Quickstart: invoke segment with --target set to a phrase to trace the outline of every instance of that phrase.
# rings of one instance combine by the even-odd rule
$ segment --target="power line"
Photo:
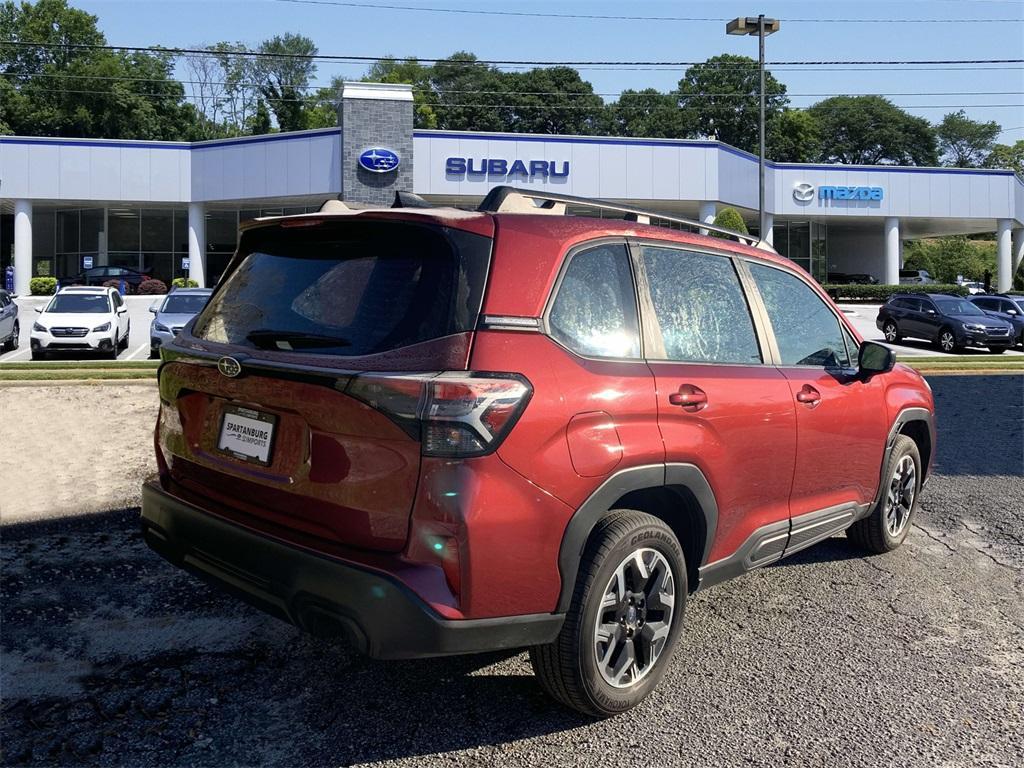
[[[331,54],[315,54],[275,53],[249,50],[239,51],[212,51],[208,49],[162,47],[156,46],[123,46],[92,44],[44,43],[7,40],[0,44],[24,47],[142,52],[156,54],[212,56],[212,57],[231,56],[276,59],[291,59],[374,63],[386,60],[414,60],[418,62],[445,63],[455,66],[496,65],[564,66],[571,67],[600,66],[641,66],[674,67],[703,65],[727,69],[751,69],[753,64],[733,65],[711,64],[705,61],[615,61],[497,60],[484,60],[462,61],[445,58],[413,57],[366,56]],[[831,65],[835,66],[906,65],[925,65],[930,66],[953,65],[1024,64],[1024,59],[1001,59],[843,60],[804,60],[766,62],[766,66],[802,66]]]
[[[436,13],[512,17],[552,18],[576,20],[601,20],[658,22],[662,21],[699,23],[706,22],[725,23],[729,18],[718,17],[642,16],[538,12],[424,7],[420,6],[361,2],[352,2],[345,0],[275,0],[296,4],[345,7],[372,10],[391,10]],[[979,23],[1023,23],[1021,18],[1000,19],[980,18],[940,19],[927,18],[905,19],[858,18],[838,19],[834,18],[781,18],[785,23],[842,23],[889,24],[954,23],[958,24]]]

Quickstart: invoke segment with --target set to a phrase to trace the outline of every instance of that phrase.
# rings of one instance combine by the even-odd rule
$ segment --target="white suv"
[[[117,290],[109,287],[68,287],[60,290],[45,308],[36,310],[41,315],[33,325],[31,333],[31,352],[33,360],[44,359],[48,352],[61,350],[102,351],[115,360],[120,350],[127,348],[130,328],[127,308]]]

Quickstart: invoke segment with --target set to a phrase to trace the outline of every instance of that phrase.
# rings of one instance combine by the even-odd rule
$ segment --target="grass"
[[[22,370],[14,370],[7,368],[0,371],[0,383],[7,381],[97,381],[146,379],[155,379],[155,369],[99,369],[85,370],[79,369],[45,370],[36,369]]]
[[[160,360],[144,361],[128,361],[107,360],[103,361],[44,361],[22,362],[0,362],[0,371],[49,370],[93,370],[116,369],[140,369],[144,370],[155,369],[159,364]]]

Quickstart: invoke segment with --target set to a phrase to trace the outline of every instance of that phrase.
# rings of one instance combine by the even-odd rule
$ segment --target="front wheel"
[[[993,347],[989,347],[989,352],[992,354],[1003,354],[1007,348],[1002,346],[995,346]]]
[[[545,692],[565,705],[590,716],[607,717],[634,707],[654,689],[669,662],[682,622],[688,588],[684,555],[672,530],[658,518],[636,511],[619,509],[600,522],[592,534],[584,553],[574,593],[562,630],[554,642],[530,649],[531,664]]]
[[[948,353],[959,351],[960,347],[956,340],[954,332],[948,328],[943,328],[940,331],[937,341],[938,346],[941,351]]]
[[[920,453],[915,442],[907,435],[899,435],[896,439],[885,469],[881,499],[869,516],[853,524],[847,531],[848,538],[854,543],[870,552],[879,554],[891,551],[900,546],[908,534],[916,509],[922,482],[922,471]]]
[[[901,341],[902,337],[895,322],[891,321],[887,321],[883,326],[883,335],[887,342],[892,343],[897,343]]]

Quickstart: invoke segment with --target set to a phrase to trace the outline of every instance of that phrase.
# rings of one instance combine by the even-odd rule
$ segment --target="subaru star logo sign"
[[[811,183],[802,182],[794,185],[793,192],[793,198],[799,202],[810,202],[814,197],[814,187]]]
[[[364,150],[360,155],[358,159],[359,164],[368,171],[375,173],[386,173],[397,169],[400,163],[400,159],[397,153],[392,150],[381,147],[372,147]]]
[[[222,375],[231,378],[237,377],[241,372],[241,364],[234,358],[226,356],[220,358],[218,362],[218,369]]]

